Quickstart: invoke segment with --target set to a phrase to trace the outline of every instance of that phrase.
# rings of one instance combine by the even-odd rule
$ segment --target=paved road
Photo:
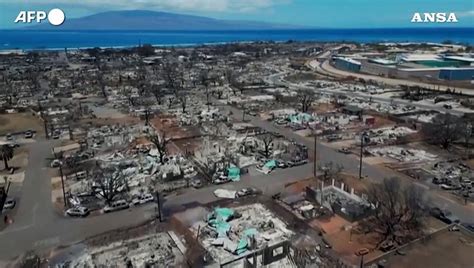
[[[444,196],[437,194],[435,190],[428,193],[429,201],[435,206],[450,210],[462,220],[468,222],[474,222],[474,210],[472,206],[469,207],[461,205],[451,200]],[[341,155],[332,149],[318,143],[318,156],[323,156],[330,161],[341,163],[345,166],[345,170],[351,172],[358,174],[358,169],[359,165],[357,159],[348,160],[346,155]],[[434,110],[457,115],[462,116],[465,112],[455,109],[447,109],[431,105],[410,102],[406,100],[385,98],[384,97],[370,96],[374,100],[384,103],[390,103],[416,106],[421,109]],[[375,182],[385,177],[399,176],[401,175],[387,168],[375,166],[366,165],[363,166],[363,174],[367,175],[371,180]],[[314,88],[299,85],[282,80],[284,73],[277,73],[267,77],[267,82],[275,84],[282,84],[291,88],[309,89],[314,90]],[[289,130],[281,130],[280,133],[288,137],[292,137],[296,140],[304,143],[310,148],[314,147],[313,142],[303,139]],[[253,123],[273,130],[277,130],[277,126],[268,126],[272,124],[268,122],[257,123],[253,118]],[[352,92],[344,92],[344,94],[353,97],[367,98],[368,96],[362,93]],[[335,69],[326,61],[318,65],[317,70],[329,73],[323,66],[326,63],[330,68]],[[318,89],[318,91],[329,93],[335,93],[329,89]],[[417,185],[425,189],[430,188],[420,183],[416,182]],[[357,166],[357,170],[353,169]]]
[[[430,105],[414,102],[407,100],[398,99],[371,95],[366,93],[358,92],[343,91],[343,92],[330,89],[318,88],[317,91],[319,92],[333,94],[343,94],[350,97],[354,97],[366,99],[370,98],[374,101],[381,103],[390,104],[404,105],[413,106],[427,111],[433,110],[460,116],[464,115],[465,112],[456,108],[450,109],[446,109],[440,106]],[[268,77],[268,82],[284,85],[290,88],[295,88],[304,89],[315,90],[315,88],[296,84],[281,80],[284,74],[275,74]]]
[[[34,225],[18,226],[18,222],[0,233],[0,259],[8,259],[32,249],[41,252],[58,245],[65,245],[80,241],[88,237],[123,227],[132,226],[156,217],[156,204],[148,204],[143,206],[108,214],[75,219],[67,218],[56,215],[51,208],[43,210],[48,216],[42,217],[43,221],[36,221]],[[308,165],[280,170],[267,175],[249,176],[242,176],[241,181],[222,185],[215,185],[201,189],[191,189],[180,195],[172,195],[165,197],[163,209],[167,215],[184,207],[207,203],[217,200],[212,191],[219,188],[232,189],[238,190],[243,187],[252,186],[259,188],[269,195],[279,192],[287,183],[307,178],[312,174],[312,167]],[[24,202],[25,208],[24,212],[28,212],[28,203]]]
[[[474,222],[474,208],[461,205],[451,200],[444,196],[437,194],[435,190],[428,193],[428,197],[433,206],[437,206],[451,211],[455,214],[462,220],[468,222]],[[318,143],[318,158],[324,162],[331,161],[343,164],[346,172],[358,174],[359,165],[359,161],[355,155],[344,155],[337,152],[333,149]],[[269,122],[261,120],[257,118],[252,118],[252,123],[268,130],[275,131],[306,145],[310,148],[314,148],[314,142],[295,134],[290,129],[281,129]],[[364,164],[362,173],[367,176],[371,181],[376,182],[383,178],[396,176],[397,178],[401,175],[388,168]],[[432,110],[434,109],[459,115],[465,114],[463,112],[454,110],[449,110],[407,101],[394,99],[392,103],[411,105],[424,109]],[[282,80],[284,74],[279,73],[271,75],[267,79],[269,83],[284,84],[290,88],[315,89],[298,85]],[[354,97],[368,97],[355,92],[347,92],[346,95]],[[375,100],[387,103],[391,101],[380,97],[372,97]],[[426,189],[430,187],[417,182],[416,185]],[[323,92],[332,93],[331,90],[317,89]],[[412,179],[408,178],[409,183],[413,183]],[[234,110],[233,112],[239,113]]]
[[[21,196],[19,199],[18,208],[15,219],[15,225],[22,226],[31,226],[40,223],[48,222],[53,216],[51,198],[51,180],[47,172],[46,168],[48,165],[45,158],[51,155],[51,148],[53,143],[48,141],[39,141],[34,143],[26,144],[29,150],[28,165],[25,172],[25,177],[21,192]]]
[[[30,146],[30,159],[25,178],[22,197],[19,206],[15,223],[0,233],[0,259],[8,259],[33,249],[40,252],[54,246],[70,244],[101,233],[123,227],[131,226],[155,217],[155,204],[150,204],[140,207],[114,213],[81,219],[73,219],[62,217],[54,212],[51,203],[51,189],[50,180],[43,167],[48,165],[44,159],[50,155],[51,142],[40,141]],[[238,189],[245,186],[254,186],[263,190],[265,194],[270,195],[280,191],[285,184],[312,176],[313,165],[309,164],[303,166],[276,171],[269,175],[243,176],[241,181],[219,186],[212,186],[198,190],[190,189],[178,196],[166,196],[163,207],[168,216],[175,210],[189,206],[207,203],[216,199],[213,194],[214,190],[218,188]],[[318,144],[317,152],[320,159],[331,161],[343,164],[347,172],[358,172],[358,160],[353,156],[343,155],[324,145]],[[436,205],[449,209],[459,216],[463,221],[474,221],[474,212],[464,207],[430,192],[430,197]],[[288,138],[304,144],[313,150],[313,142],[286,129],[278,128],[271,123],[255,117],[248,116],[253,124],[270,131],[278,132]],[[363,174],[368,175],[371,180],[376,181],[388,176],[395,175],[393,171],[377,166],[364,165]],[[224,106],[223,108],[231,110],[236,118],[242,118],[241,111],[232,107]]]
[[[449,88],[453,88],[452,86],[438,85],[421,82],[417,82],[408,80],[389,78],[371,75],[359,73],[348,72],[334,68],[329,64],[329,60],[327,60],[318,65],[314,66],[319,72],[325,73],[332,76],[341,77],[346,77],[350,76],[367,80],[371,80],[379,82],[383,84],[395,86],[401,85],[414,86],[419,86],[429,88],[435,88],[440,90],[445,91]],[[455,87],[457,91],[461,92],[467,95],[474,95],[474,89],[466,88]]]

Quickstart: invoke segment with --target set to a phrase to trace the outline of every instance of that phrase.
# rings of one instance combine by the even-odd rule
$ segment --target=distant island
[[[80,18],[68,19],[59,28],[46,23],[26,27],[23,29],[34,30],[40,29],[47,30],[55,29],[64,30],[139,30],[172,31],[196,31],[201,30],[205,31],[246,30],[270,30],[293,29],[307,28],[300,26],[251,21],[227,20],[223,20],[206,17],[163,12],[140,10],[129,10],[125,11],[110,11],[96,14]]]

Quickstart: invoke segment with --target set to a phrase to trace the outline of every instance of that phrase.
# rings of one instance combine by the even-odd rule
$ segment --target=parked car
[[[5,201],[3,209],[13,209],[15,207],[16,203],[15,199],[13,198],[7,198],[7,200]]]
[[[334,134],[332,135],[327,136],[327,141],[329,142],[338,141],[336,140],[340,140],[343,138],[340,135]]]
[[[237,191],[236,195],[237,197],[241,197],[257,195],[261,194],[261,191],[255,188],[251,187],[246,187],[248,188],[244,188],[238,191]]]
[[[136,197],[133,200],[132,198],[132,203],[135,205],[139,205],[154,201],[154,197],[153,195],[148,193],[148,194],[141,195]]]
[[[350,154],[351,152],[349,148],[345,147],[343,148],[338,149],[338,152],[345,154]]]
[[[11,148],[16,148],[21,146],[17,143],[10,143],[7,145]]]
[[[441,184],[441,189],[446,190],[454,190],[454,187],[451,186],[446,184]]]
[[[441,178],[435,177],[432,179],[432,183],[437,185],[442,184],[444,184],[448,181],[444,178]]]
[[[13,140],[13,135],[9,133],[6,135],[6,140],[10,141]]]
[[[33,132],[31,131],[27,131],[24,133],[24,137],[27,139],[28,139],[33,137]]]
[[[435,207],[430,210],[430,214],[434,217],[448,224],[457,223],[458,223],[461,221],[449,211],[444,211],[439,208]]]
[[[73,207],[75,208],[71,208],[65,211],[68,216],[75,217],[85,217],[89,215],[90,211],[85,207]]]
[[[223,184],[229,182],[229,180],[227,176],[221,176],[213,180],[213,183],[216,184]]]
[[[195,188],[199,188],[203,187],[203,185],[202,181],[198,179],[195,179],[190,181],[190,185]]]
[[[106,206],[103,208],[103,212],[106,213],[121,210],[129,208],[129,204],[127,201],[123,200],[118,200],[111,203],[111,204]]]
[[[56,168],[62,165],[62,162],[60,160],[56,159],[54,159],[51,163],[51,165],[50,163],[51,168]]]
[[[288,165],[285,161],[281,160],[278,160],[277,163],[277,167],[280,168],[284,169],[288,167]]]
[[[474,223],[462,223],[461,225],[465,228],[471,232],[473,232],[474,234]]]
[[[446,109],[452,109],[452,106],[447,104],[445,104],[442,106]]]
[[[291,167],[303,165],[308,163],[308,160],[306,159],[302,160],[296,161],[288,161],[287,164],[290,168]]]

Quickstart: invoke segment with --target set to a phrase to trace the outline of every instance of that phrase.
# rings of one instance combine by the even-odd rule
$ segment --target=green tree
[[[5,144],[1,147],[0,152],[0,159],[4,161],[4,166],[7,171],[9,169],[8,162],[10,160],[13,158],[14,152],[13,148],[6,144]]]

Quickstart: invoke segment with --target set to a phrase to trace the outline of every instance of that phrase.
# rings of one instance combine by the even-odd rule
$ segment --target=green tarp
[[[227,234],[231,227],[229,223],[220,221],[222,222],[217,222],[216,226],[217,234],[218,232],[218,237],[227,237]]]
[[[254,228],[250,228],[245,230],[244,231],[244,235],[248,237],[254,235],[258,234],[257,233],[257,230]]]
[[[221,219],[223,221],[228,221],[230,217],[232,217],[235,211],[229,208],[215,208],[214,211],[215,214],[217,219]]]
[[[234,211],[232,209],[226,208],[215,208],[213,213],[211,213],[208,217],[208,222],[211,227],[216,228],[218,235],[218,237],[226,237],[228,232],[229,231],[231,227],[229,223],[226,222],[234,215]]]
[[[240,255],[241,254],[247,251],[249,238],[257,234],[257,229],[253,228],[251,228],[244,230],[243,235],[243,236],[239,241],[237,248],[236,253]]]
[[[277,160],[271,160],[267,162],[263,165],[266,167],[270,169],[271,169],[275,168],[277,164],[276,161]]]
[[[240,169],[237,167],[231,167],[227,169],[228,173],[228,178],[233,181],[240,181]]]
[[[248,238],[246,237],[244,237],[240,239],[237,246],[236,253],[239,255],[247,251],[248,243]]]
[[[310,114],[304,113],[297,113],[299,114],[290,115],[289,118],[290,122],[295,123],[302,123],[309,122],[313,120],[313,118]]]

